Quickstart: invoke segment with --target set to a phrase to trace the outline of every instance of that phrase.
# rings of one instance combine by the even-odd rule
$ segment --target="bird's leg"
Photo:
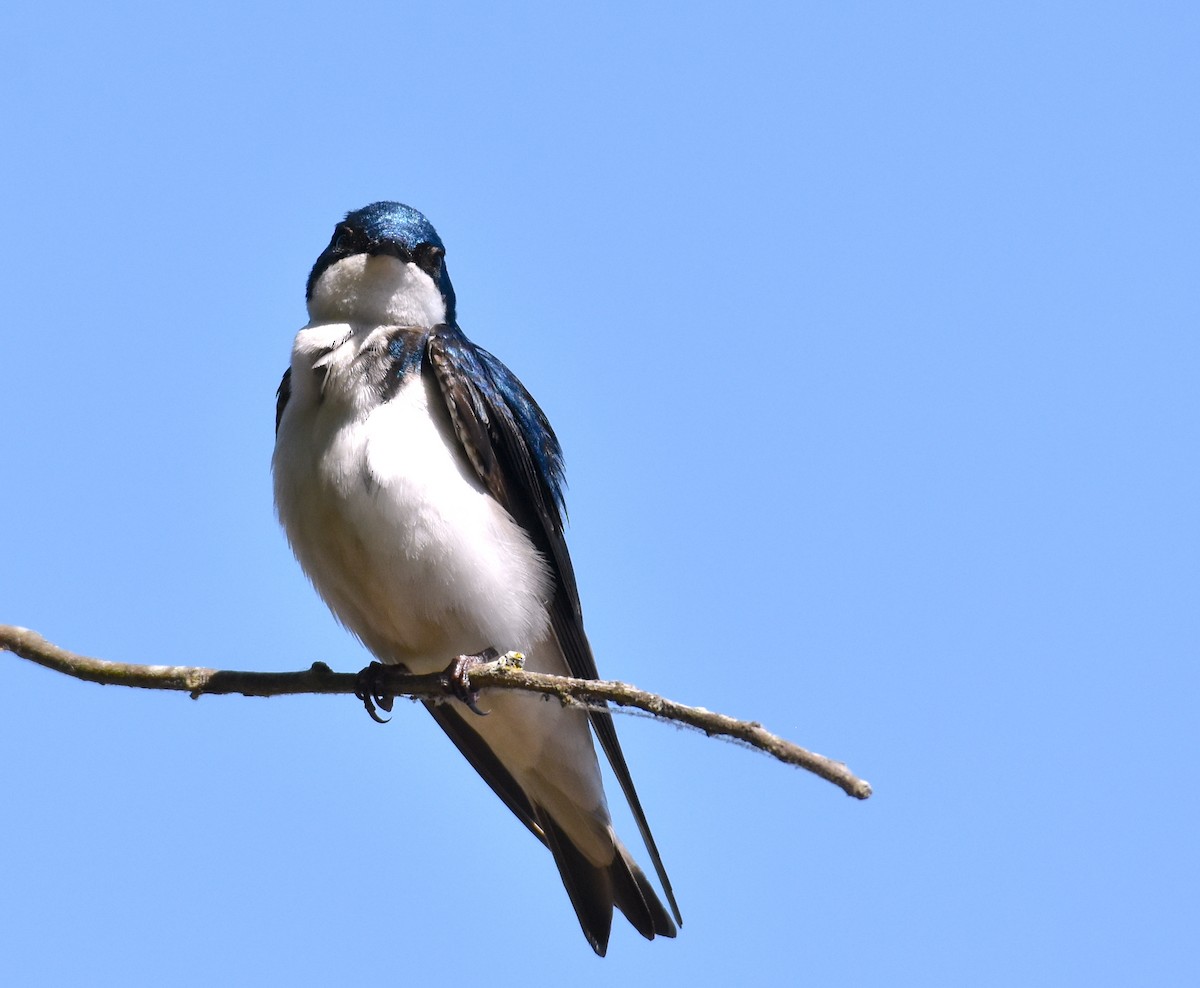
[[[375,660],[357,674],[355,697],[361,700],[372,719],[378,723],[386,723],[391,719],[380,716],[376,708],[377,707],[390,714],[393,708],[394,697],[384,692],[380,680],[386,666]]]
[[[447,689],[477,715],[486,716],[486,712],[481,710],[477,705],[479,693],[470,687],[469,673],[471,669],[497,659],[500,655],[496,649],[489,647],[476,654],[457,656],[442,674],[443,681]]]

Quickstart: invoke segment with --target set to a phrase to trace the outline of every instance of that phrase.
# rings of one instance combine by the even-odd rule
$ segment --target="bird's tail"
[[[612,835],[615,852],[613,861],[608,866],[597,866],[586,857],[547,813],[539,812],[538,823],[556,864],[585,936],[598,955],[605,956],[611,929],[613,906],[619,908],[636,930],[648,940],[656,936],[675,937],[678,930],[650,882],[624,846]]]

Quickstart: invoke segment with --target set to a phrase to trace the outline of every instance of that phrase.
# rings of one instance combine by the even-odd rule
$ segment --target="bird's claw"
[[[393,708],[394,697],[383,691],[380,681],[385,665],[373,660],[369,665],[360,671],[357,676],[355,696],[361,701],[370,717],[377,723],[384,724],[391,719],[380,716],[376,707],[390,713]]]
[[[477,704],[479,692],[470,687],[469,670],[496,660],[500,655],[494,648],[488,647],[478,654],[457,656],[443,674],[443,678],[446,688],[475,714],[481,716],[486,716],[487,712],[480,709]]]

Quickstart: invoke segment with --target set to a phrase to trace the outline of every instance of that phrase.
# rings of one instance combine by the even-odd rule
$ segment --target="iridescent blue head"
[[[389,255],[418,266],[438,285],[446,305],[446,321],[452,324],[455,320],[455,295],[444,260],[445,248],[435,229],[423,214],[409,206],[397,202],[380,201],[351,212],[336,226],[329,244],[315,262],[307,280],[306,297],[311,300],[314,285],[322,273],[337,261],[360,254]]]

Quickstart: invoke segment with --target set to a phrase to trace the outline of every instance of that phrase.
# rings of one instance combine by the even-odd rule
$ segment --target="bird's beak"
[[[370,256],[376,256],[385,255],[394,257],[403,262],[412,261],[411,253],[401,245],[392,240],[385,240],[372,245],[369,251]]]

